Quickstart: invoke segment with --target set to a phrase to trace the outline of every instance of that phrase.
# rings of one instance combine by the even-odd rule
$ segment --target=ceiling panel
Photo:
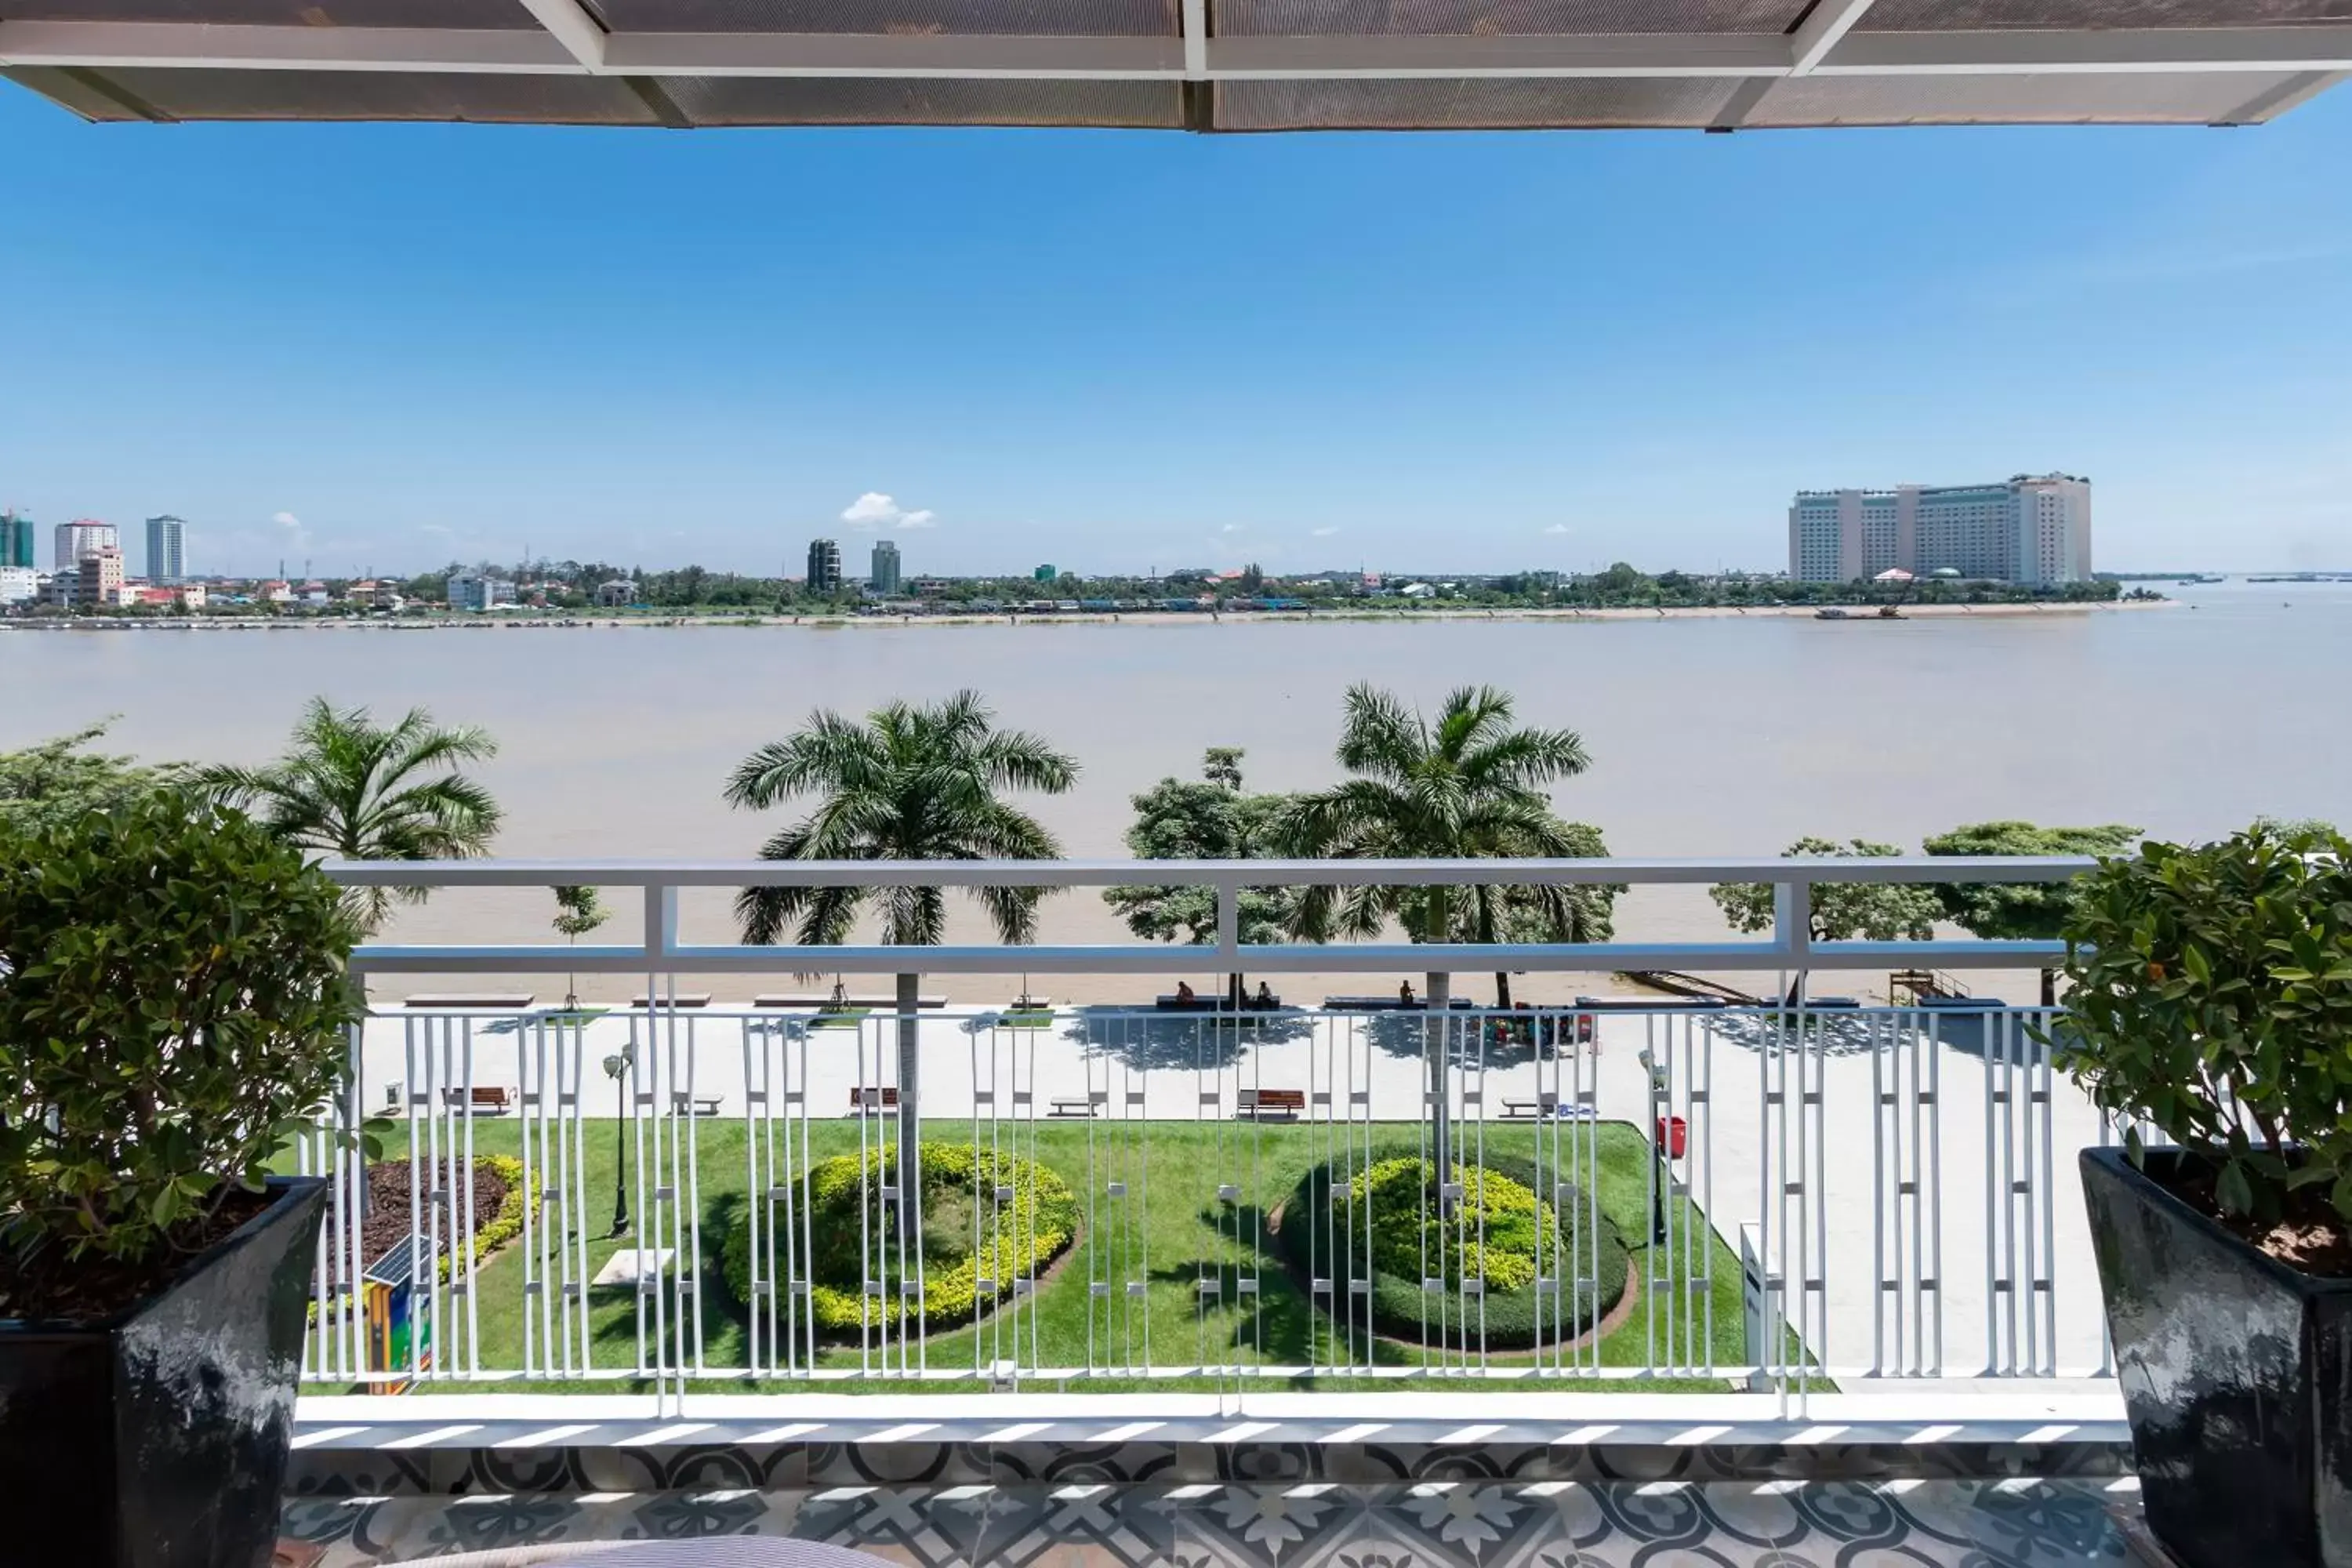
[[[1777,34],[1788,30],[1807,9],[1808,0],[1211,0],[1214,35],[1234,37],[1408,36],[1508,37],[1593,34]]]

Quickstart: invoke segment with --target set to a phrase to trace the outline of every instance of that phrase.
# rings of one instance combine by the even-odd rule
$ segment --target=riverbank
[[[1281,611],[940,613],[925,615],[815,616],[709,613],[697,615],[520,613],[437,615],[423,617],[302,616],[107,617],[0,620],[0,631],[92,633],[121,631],[252,632],[348,630],[392,632],[710,627],[718,629],[802,628],[814,630],[1022,625],[1129,625],[1157,626],[1291,624],[1400,625],[1424,622],[1587,622],[1819,618],[1822,607],[1843,608],[1849,623],[1873,623],[1884,619],[1872,604],[1832,606],[1799,605],[1589,608],[1537,606]],[[1898,619],[1989,618],[2059,616],[2179,608],[2179,600],[1903,605]]]

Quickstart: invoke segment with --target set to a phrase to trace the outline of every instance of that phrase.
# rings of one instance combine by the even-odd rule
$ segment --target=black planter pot
[[[2352,1279],[2314,1279],[2280,1264],[2232,1236],[2160,1185],[2179,1172],[2187,1157],[2177,1152],[2149,1151],[2144,1175],[2116,1149],[2084,1149],[2079,1159],[2093,1240],[2150,1526],[2188,1568],[2237,1568],[2273,1564],[2352,1568]]]
[[[0,1563],[87,1563],[95,1568],[267,1568],[277,1531],[319,1215],[327,1189],[319,1178],[278,1178],[268,1184],[277,1201],[185,1269],[166,1290],[103,1327],[77,1329],[0,1323],[0,1484],[16,1504],[0,1535]]]

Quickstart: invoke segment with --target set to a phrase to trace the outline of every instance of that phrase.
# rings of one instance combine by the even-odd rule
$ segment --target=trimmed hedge
[[[960,1327],[1012,1293],[1015,1279],[1039,1272],[1075,1241],[1080,1219],[1079,1203],[1061,1176],[1042,1164],[952,1143],[925,1142],[921,1146],[924,1231],[920,1239],[923,1324],[928,1332]],[[864,1155],[844,1154],[822,1162],[809,1173],[807,1226],[812,1253],[811,1309],[820,1331],[854,1334],[910,1317],[911,1299],[902,1293],[900,1281],[915,1278],[916,1258],[900,1261],[895,1238],[876,1249],[886,1255],[881,1296],[866,1294],[866,1251],[896,1223],[882,1205],[879,1188],[893,1182],[897,1150],[886,1145]],[[751,1300],[752,1231],[749,1223],[729,1226],[721,1244],[721,1272],[739,1303]],[[987,1302],[979,1300],[978,1282],[984,1275],[994,1282]],[[775,1223],[783,1222],[784,1206],[778,1201],[770,1206]],[[995,1201],[998,1186],[1013,1188],[1011,1202]],[[981,1247],[972,1248],[976,1215]]]
[[[1556,1190],[1551,1169],[1516,1156],[1490,1152],[1483,1167],[1454,1167],[1465,1192],[1455,1218],[1441,1219],[1435,1212],[1434,1166],[1415,1147],[1377,1148],[1344,1193],[1330,1164],[1311,1167],[1286,1203],[1277,1241],[1291,1264],[1310,1279],[1332,1279],[1335,1292],[1317,1306],[1338,1302],[1340,1321],[1363,1321],[1351,1282],[1368,1279],[1372,1327],[1393,1339],[1417,1340],[1426,1331],[1483,1333],[1490,1349],[1525,1349],[1583,1334],[1619,1302],[1628,1281],[1629,1252],[1612,1222],[1601,1215],[1598,1238],[1587,1235],[1588,1206],[1582,1193],[1569,1185],[1559,1206],[1538,1195]],[[1596,1280],[1556,1296],[1535,1289],[1538,1273],[1551,1266],[1551,1237],[1558,1235],[1565,1273],[1574,1280],[1599,1250]],[[1485,1281],[1482,1294],[1465,1291],[1465,1278]],[[1428,1291],[1423,1279],[1444,1279],[1446,1289]]]

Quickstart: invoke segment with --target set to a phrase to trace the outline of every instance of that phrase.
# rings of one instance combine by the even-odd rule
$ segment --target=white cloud
[[[1311,530],[1312,536],[1319,538],[1333,536],[1340,532],[1341,529],[1336,525],[1328,525]]]
[[[894,527],[905,529],[924,529],[936,526],[936,512],[929,509],[910,510],[903,510],[889,494],[866,491],[840,514],[840,520],[854,529],[863,531]]]
[[[1220,528],[1220,533],[1228,535],[1242,531],[1243,525],[1236,523],[1226,523]]]
[[[281,540],[284,546],[290,549],[306,549],[310,541],[310,533],[299,518],[289,510],[281,510],[274,513],[271,520],[281,531]]]
[[[1549,535],[1565,535],[1573,531],[1570,525],[1563,523],[1555,523],[1544,529],[1543,532]]]

